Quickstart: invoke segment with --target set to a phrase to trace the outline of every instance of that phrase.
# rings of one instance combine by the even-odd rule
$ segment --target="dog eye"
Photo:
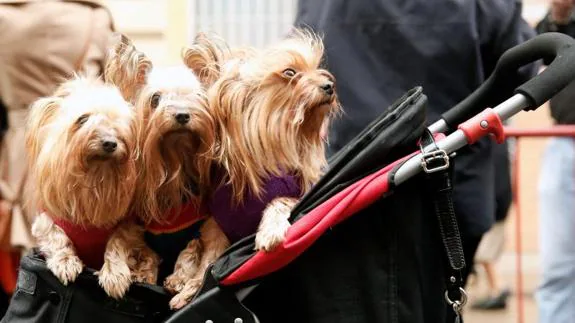
[[[89,115],[87,114],[85,114],[81,116],[77,119],[76,123],[80,126],[84,124],[89,118]]]
[[[291,78],[292,78],[296,75],[296,71],[293,69],[289,68],[287,69],[286,69],[282,72],[284,76]]]
[[[161,98],[161,94],[157,92],[153,94],[151,98],[151,106],[154,110],[159,104],[160,98]]]

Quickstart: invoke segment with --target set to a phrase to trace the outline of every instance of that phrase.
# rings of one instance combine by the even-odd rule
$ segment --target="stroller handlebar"
[[[503,66],[507,61],[510,66],[516,61],[520,62],[528,60],[532,61],[536,61],[538,57],[543,59],[547,62],[552,60],[551,64],[540,74],[518,87],[514,92],[522,94],[530,99],[532,104],[528,109],[533,110],[540,106],[564,88],[575,79],[575,40],[571,37],[564,34],[557,33],[541,35],[539,39],[534,39],[533,42],[526,43],[524,47],[520,46],[507,52],[507,56],[504,55],[501,60]]]
[[[435,126],[447,127],[454,130],[459,124],[475,115],[491,104],[490,100],[511,82],[518,77],[517,73],[520,68],[541,59],[546,63],[552,62],[543,72],[514,89],[514,93],[523,95],[530,101],[526,110],[533,110],[540,106],[560,91],[575,79],[575,39],[564,34],[553,32],[539,35],[525,42],[506,51],[499,60],[493,72],[485,82],[469,96],[454,107],[442,115],[442,120]]]

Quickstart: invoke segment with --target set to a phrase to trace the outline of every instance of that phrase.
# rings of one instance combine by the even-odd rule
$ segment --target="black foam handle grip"
[[[509,96],[513,93],[519,93],[527,97],[530,102],[529,107],[525,110],[533,110],[540,106],[575,79],[575,39],[564,34],[553,32],[539,35],[506,51],[499,60],[493,72],[485,82],[468,97],[442,115],[443,119],[452,130],[461,123],[479,113],[487,107],[498,102],[493,102],[493,98],[500,96],[505,88],[510,90],[504,95]],[[524,66],[537,61],[541,59],[546,63],[551,62],[547,68],[541,73],[521,85],[514,83],[519,83],[519,69]]]

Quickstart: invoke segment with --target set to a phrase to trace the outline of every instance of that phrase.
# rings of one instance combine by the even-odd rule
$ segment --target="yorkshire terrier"
[[[206,90],[214,81],[218,71],[214,63],[221,58],[214,56],[223,53],[218,44],[200,33],[192,46],[182,51],[184,64],[171,67],[154,67],[150,59],[136,48],[128,38],[122,35],[114,47],[106,69],[106,77],[121,88],[126,98],[135,104],[141,131],[137,134],[141,155],[140,172],[134,206],[135,213],[146,223],[146,236],[149,246],[159,254],[163,261],[160,270],[160,279],[165,278],[164,287],[175,295],[169,305],[174,309],[179,309],[190,301],[201,285],[206,268],[229,246],[229,242],[216,223],[202,208],[203,194],[210,185],[210,167],[215,140],[215,124],[207,105]]]
[[[117,88],[93,78],[78,76],[61,84],[52,96],[38,99],[32,106],[27,126],[26,141],[31,176],[35,187],[34,202],[42,212],[35,220],[32,227],[32,233],[46,259],[47,266],[64,285],[74,282],[86,264],[90,268],[102,268],[96,273],[100,284],[107,294],[117,299],[122,298],[133,280],[148,281],[149,277],[134,277],[129,267],[132,250],[147,250],[143,237],[143,230],[139,229],[127,217],[136,182],[136,116],[132,105],[125,101]]]
[[[208,91],[210,107],[217,123],[216,168],[216,189],[210,197],[209,209],[232,243],[246,236],[256,233],[255,246],[257,250],[270,251],[283,242],[290,224],[289,220],[290,212],[299,199],[319,179],[326,164],[323,139],[330,119],[341,110],[335,90],[335,79],[328,71],[320,67],[323,55],[323,43],[319,37],[310,32],[296,29],[285,39],[267,48],[260,50],[246,50],[236,57],[223,62],[219,78]]]

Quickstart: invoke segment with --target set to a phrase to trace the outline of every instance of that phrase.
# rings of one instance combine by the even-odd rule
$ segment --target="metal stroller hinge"
[[[435,151],[426,152],[422,154],[421,166],[426,173],[432,173],[449,168],[450,163],[448,154],[443,150],[433,150]],[[442,162],[437,165],[434,165],[438,162]],[[435,166],[429,167],[430,164]]]

